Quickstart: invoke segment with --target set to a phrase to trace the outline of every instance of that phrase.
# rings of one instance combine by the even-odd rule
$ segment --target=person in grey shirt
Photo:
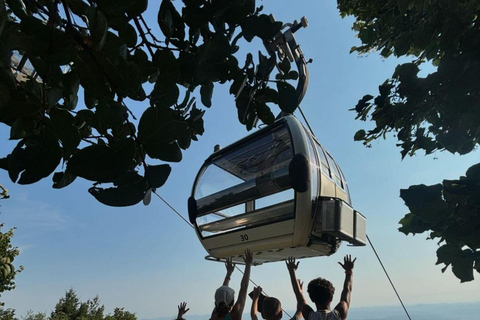
[[[301,286],[299,285],[295,274],[299,264],[293,257],[288,258],[286,262],[289,272],[293,288],[297,301],[297,306],[302,312],[305,320],[345,320],[347,317],[350,303],[353,279],[353,270],[356,257],[353,261],[350,255],[344,256],[344,263],[338,262],[345,271],[345,279],[340,301],[333,310],[329,309],[332,301],[335,289],[330,281],[323,278],[317,278],[312,280],[308,285],[308,292],[311,300],[316,304],[316,312],[306,303]]]

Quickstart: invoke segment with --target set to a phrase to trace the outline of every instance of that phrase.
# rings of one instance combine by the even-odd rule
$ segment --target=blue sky
[[[208,314],[212,308],[214,290],[221,284],[224,274],[224,265],[204,260],[205,252],[192,229],[188,226],[156,197],[147,208],[141,204],[127,208],[111,208],[102,205],[86,192],[91,183],[78,179],[73,185],[61,190],[51,189],[51,176],[34,185],[22,186],[11,183],[6,172],[0,171],[0,183],[9,189],[11,198],[1,202],[0,219],[7,227],[17,227],[13,243],[22,251],[15,263],[25,265],[25,271],[17,277],[17,289],[1,296],[7,307],[17,309],[17,315],[24,315],[28,309],[49,313],[66,290],[73,287],[83,300],[99,295],[108,312],[119,306],[136,313],[140,319],[174,316],[179,301],[187,301],[192,314]],[[458,178],[471,165],[480,161],[478,151],[462,157],[440,152],[426,157],[421,154],[402,161],[394,137],[374,142],[372,148],[366,148],[360,143],[352,141],[357,130],[371,126],[354,120],[355,114],[350,110],[365,93],[377,94],[378,85],[391,75],[399,61],[393,58],[385,60],[374,53],[361,57],[349,53],[351,46],[360,44],[351,30],[352,19],[340,19],[335,1],[266,1],[256,1],[278,19],[287,22],[307,15],[309,27],[298,32],[296,36],[307,58],[314,59],[309,66],[310,84],[302,106],[317,137],[340,165],[349,183],[354,206],[366,216],[368,233],[406,304],[457,302],[479,302],[480,281],[461,284],[449,270],[443,275],[440,266],[435,266],[437,243],[425,240],[426,235],[406,236],[397,231],[399,221],[408,210],[399,197],[399,190],[414,184],[435,184],[446,178]],[[174,165],[168,183],[157,192],[186,217],[187,201],[195,175],[216,144],[227,145],[248,134],[238,122],[233,97],[228,95],[228,86],[215,86],[213,105],[205,114],[206,133],[185,152],[183,162]],[[354,306],[376,306],[397,304],[396,297],[370,247],[355,248],[344,245],[331,257],[302,260],[298,276],[307,281],[320,275],[331,280],[338,289],[334,301],[338,301],[344,273],[337,264],[346,253],[357,257],[352,302]],[[269,295],[277,296],[288,311],[296,307],[284,263],[272,263],[253,268],[251,278],[263,287]],[[14,145],[7,140],[9,128],[0,124],[0,156],[6,156]],[[151,26],[155,27],[157,9],[151,5],[148,16]],[[231,284],[238,290],[241,274],[235,270]],[[140,116],[144,104],[131,104],[133,113]],[[261,49],[258,43],[246,44],[246,49],[254,53]]]

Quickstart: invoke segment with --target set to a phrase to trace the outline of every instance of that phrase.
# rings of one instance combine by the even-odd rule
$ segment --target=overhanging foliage
[[[267,58],[260,54],[257,66],[253,61],[252,54],[247,55],[245,65],[240,66],[235,55],[241,38],[249,42],[256,37],[266,41],[275,36],[282,26],[256,8],[254,0],[185,0],[181,3],[164,0],[160,3],[146,0],[75,0],[50,1],[30,0],[5,0],[0,2],[0,121],[10,127],[10,140],[18,140],[18,144],[7,157],[0,159],[0,168],[7,170],[12,181],[21,184],[31,184],[49,176],[62,163],[62,170],[53,175],[53,188],[65,188],[78,177],[93,181],[93,187],[88,190],[99,202],[114,206],[126,206],[138,203],[149,190],[161,187],[169,176],[170,166],[161,162],[180,162],[185,149],[204,132],[203,117],[205,111],[197,106],[195,95],[199,95],[201,103],[207,108],[211,107],[214,84],[231,83],[230,93],[237,96],[236,103],[240,122],[249,130],[255,125],[257,117],[265,123],[272,123],[275,119],[267,103],[278,103],[282,110],[292,112],[295,108],[295,89],[285,80],[297,78],[295,72],[289,72],[290,62],[282,61],[283,70],[277,78],[277,89],[269,88],[267,82],[276,63],[276,57]],[[157,24],[161,32],[155,34],[142,16],[149,6],[158,6]],[[129,105],[132,100],[145,102],[145,110],[132,110]],[[107,188],[99,184],[111,184]]]
[[[480,2],[472,0],[449,1],[403,0],[337,0],[341,16],[352,15],[356,18],[353,27],[363,45],[351,49],[361,55],[375,49],[385,58],[392,56],[411,56],[413,61],[398,65],[391,78],[379,86],[379,94],[375,97],[369,94],[365,95],[352,110],[356,111],[358,120],[374,122],[375,127],[371,130],[359,130],[353,138],[369,146],[374,139],[387,136],[390,131],[397,137],[403,159],[406,155],[414,155],[416,151],[423,150],[427,154],[440,150],[463,155],[477,149],[480,139]],[[408,234],[430,231],[430,239],[439,238],[443,245],[437,250],[438,264],[452,265],[453,272],[462,281],[473,281],[473,270],[480,272],[480,199],[478,172],[480,163],[468,169],[466,176],[454,181],[444,180],[442,184],[431,186],[413,186],[400,192],[411,212],[402,219],[400,231]],[[431,64],[437,68],[425,77],[419,76],[420,68],[427,63]]]

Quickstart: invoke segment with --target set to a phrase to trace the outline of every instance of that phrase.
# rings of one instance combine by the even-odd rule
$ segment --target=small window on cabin
[[[322,170],[326,175],[330,177],[330,173],[329,166],[325,153],[321,145],[317,142],[315,144],[321,163]]]
[[[332,177],[337,185],[341,188],[343,188],[341,176],[338,168],[335,161],[334,160],[331,156],[331,155],[327,153],[328,160],[330,164],[330,168],[332,172]]]

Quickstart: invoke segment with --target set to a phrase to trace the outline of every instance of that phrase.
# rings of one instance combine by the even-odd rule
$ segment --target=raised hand
[[[252,265],[253,259],[253,255],[251,251],[249,250],[251,249],[248,249],[245,251],[245,255],[243,259],[244,259],[246,265]]]
[[[354,264],[356,260],[356,258],[352,261],[351,255],[347,255],[344,257],[344,261],[343,265],[340,261],[339,263],[345,271],[350,271],[354,268]]]
[[[294,272],[298,269],[299,263],[298,261],[297,263],[294,257],[288,257],[286,261],[286,264],[287,268],[290,272]]]
[[[177,319],[182,319],[184,314],[188,312],[189,310],[189,308],[186,308],[186,302],[183,302],[178,305],[178,314]]]
[[[259,298],[262,292],[262,288],[259,286],[257,287],[255,287],[253,291],[253,295],[252,299],[254,299],[254,300]]]
[[[227,272],[227,274],[231,275],[232,274],[234,270],[236,265],[233,262],[231,257],[230,257],[226,259],[225,265]]]
[[[304,282],[299,279],[297,279],[298,285],[301,293],[302,291],[303,293],[303,284]]]

